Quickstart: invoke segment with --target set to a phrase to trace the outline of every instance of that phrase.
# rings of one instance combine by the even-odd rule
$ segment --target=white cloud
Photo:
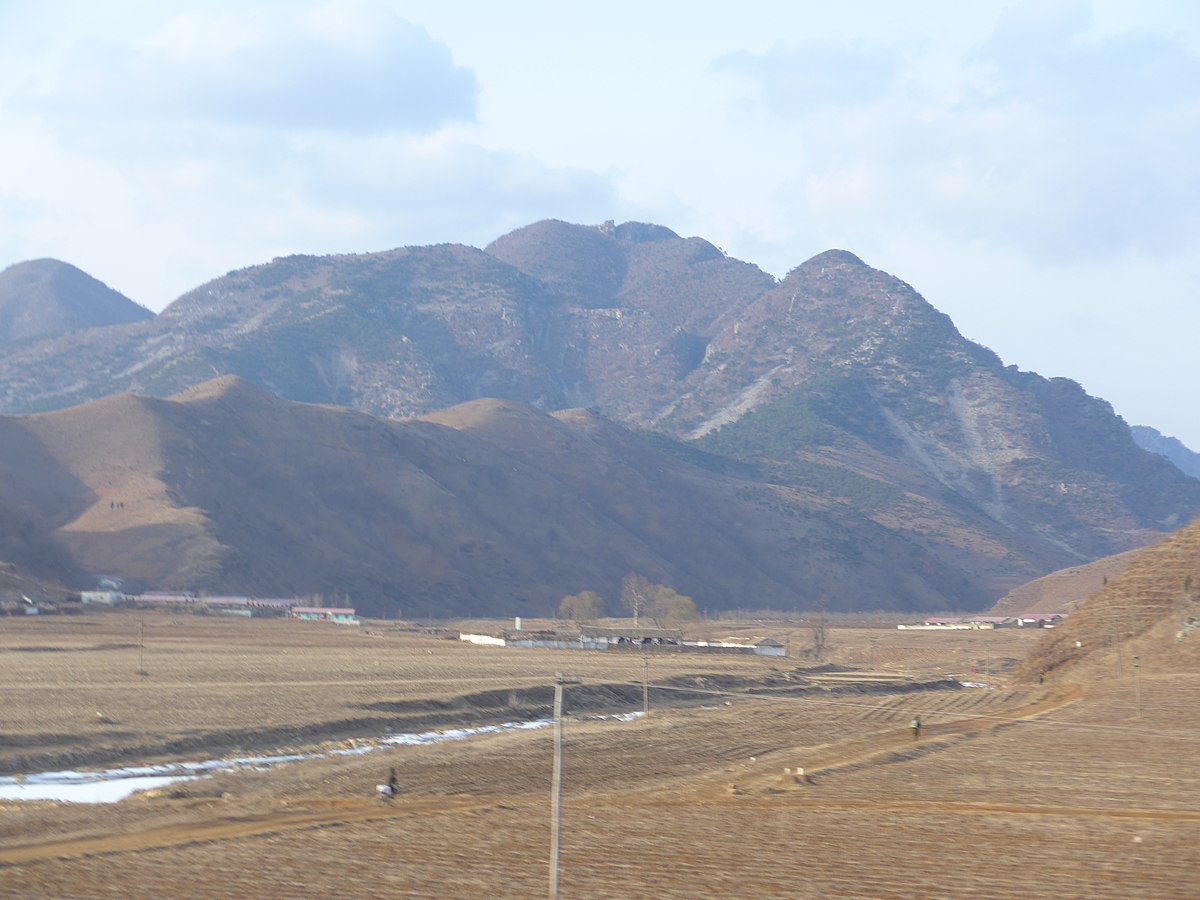
[[[699,235],[779,276],[818,251],[840,246],[912,283],[968,333],[1021,367],[1075,378],[1131,416],[1200,445],[1191,412],[1153,407],[1153,398],[1188,396],[1190,336],[1200,329],[1194,249],[1200,236],[1200,14],[1176,0],[1040,2],[798,4],[697,0],[683,17],[673,5],[616,0],[595,8],[538,0],[462,7],[439,0],[104,0],[7,0],[0,13],[0,265],[38,256],[65,258],[153,308],[229,269],[296,252],[331,253],[454,240],[479,245],[545,216],[581,222],[640,219]]]
[[[17,215],[0,220],[0,248],[9,260],[51,255],[68,260],[141,302],[159,310],[179,294],[227,270],[289,253],[355,252],[442,241],[484,244],[505,231],[548,216],[598,221],[615,216],[612,188],[607,175],[569,166],[548,166],[529,153],[484,148],[471,132],[478,83],[472,71],[455,64],[447,47],[380,4],[274,5],[246,10],[167,12],[145,32],[67,43],[54,52],[39,47],[21,78],[0,79],[0,129],[22,139],[0,143],[0,172],[22,173],[0,184],[0,204]]]
[[[149,123],[159,130],[191,126],[377,133],[419,133],[474,116],[478,84],[472,71],[455,64],[448,48],[420,28],[373,4],[356,7],[357,18],[338,17],[327,8],[270,13],[186,12],[169,18],[148,38],[124,41],[92,39],[80,43],[53,76],[30,81],[15,102],[26,111],[39,111],[58,132],[77,129],[83,121],[98,129],[115,129]]]
[[[749,94],[770,116],[801,124],[805,164],[793,199],[831,230],[854,236],[881,223],[915,225],[1011,249],[1050,264],[1126,252],[1169,254],[1194,243],[1200,226],[1200,174],[1195,151],[1200,145],[1200,61],[1182,43],[1152,36],[1093,37],[1086,6],[1025,7],[1003,15],[991,37],[946,66],[913,44],[881,51],[809,43],[775,48],[759,55],[741,53],[718,60],[714,70],[744,78]]]

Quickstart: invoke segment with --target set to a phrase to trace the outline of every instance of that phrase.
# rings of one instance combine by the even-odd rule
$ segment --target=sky
[[[0,267],[43,256],[68,261],[154,311],[208,279],[285,254],[363,252],[448,241],[482,247],[506,232],[548,217],[585,224],[644,220],[705,239],[779,277],[820,251],[839,247],[907,282],[954,320],[960,331],[1024,370],[1074,379],[1131,423],[1150,425],[1200,451],[1200,5],[1186,0],[1043,0],[1039,2],[668,2],[325,0],[176,2],[0,0]]]

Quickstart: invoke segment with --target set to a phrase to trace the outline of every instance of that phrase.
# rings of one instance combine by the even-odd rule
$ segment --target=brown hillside
[[[1041,641],[1020,668],[1016,677],[1028,680],[1042,675],[1082,679],[1110,677],[1122,673],[1128,677],[1136,656],[1139,667],[1151,671],[1200,671],[1200,519],[1143,551],[1117,576],[1080,606],[1073,615]]]
[[[17,494],[49,514],[57,539],[68,547],[77,565],[89,572],[119,574],[126,578],[170,585],[176,574],[206,562],[210,566],[220,553],[204,511],[181,502],[163,476],[178,448],[187,445],[187,438],[172,429],[162,414],[171,405],[163,400],[117,395],[82,407],[19,419],[28,437],[40,443],[40,460],[14,460],[14,467],[33,474],[51,464],[64,474],[53,477],[25,477]]]
[[[1108,580],[1126,569],[1143,551],[1139,549],[1102,558],[1093,562],[1069,567],[1029,582],[1011,591],[999,600],[990,613],[999,616],[1044,612],[1073,612],[1080,604],[1107,584]]]
[[[367,612],[410,615],[548,613],[563,595],[592,588],[613,602],[623,575],[638,571],[694,597],[701,608],[927,608],[962,604],[972,590],[950,567],[848,510],[807,494],[707,467],[688,448],[656,445],[593,414],[579,411],[550,416],[511,402],[479,401],[420,420],[381,420],[342,408],[284,402],[237,379],[224,378],[164,400],[118,396],[77,408],[0,422],[29,448],[5,482],[88,572],[120,575],[133,589],[154,587],[235,593],[346,596]]]
[[[882,546],[929,556],[928,579],[952,572],[958,585],[940,605],[975,608],[1042,574],[1146,545],[1200,513],[1200,483],[1138,445],[1111,407],[1071,381],[1022,372],[963,336],[911,286],[840,249],[820,253],[779,281],[750,264],[729,258],[711,243],[640,222],[586,226],[546,220],[505,235],[484,250],[453,244],[401,248],[378,253],[287,257],[226,274],[190,291],[153,320],[21,342],[0,357],[0,411],[27,413],[68,406],[120,392],[165,398],[219,375],[235,375],[279,397],[308,404],[334,404],[379,417],[408,418],[491,397],[545,411],[583,407],[630,428],[651,432],[670,459],[685,458],[704,472],[735,472],[787,499],[836,513],[837,528],[888,535]],[[196,482],[218,481],[225,472],[195,473],[230,459],[220,445],[182,468]],[[896,559],[869,535],[865,554],[890,571]],[[655,485],[660,501],[671,502],[673,486]],[[568,495],[588,493],[581,485],[562,487]],[[459,433],[484,440],[486,429]],[[212,520],[214,509],[192,502]],[[734,593],[755,593],[748,582]]]

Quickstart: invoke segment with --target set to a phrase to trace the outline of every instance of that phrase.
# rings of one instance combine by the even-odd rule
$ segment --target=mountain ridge
[[[949,566],[846,510],[772,485],[696,467],[595,414],[579,410],[551,415],[511,401],[481,400],[415,420],[384,420],[344,408],[283,401],[239,379],[221,378],[165,399],[117,395],[67,410],[0,420],[0,431],[23,439],[29,450],[5,461],[15,475],[37,465],[55,467],[59,477],[28,480],[24,497],[0,489],[0,505],[23,499],[84,570],[121,575],[131,589],[151,587],[206,592],[348,596],[368,615],[550,614],[561,596],[586,589],[600,591],[614,607],[621,579],[632,570],[672,584],[712,610],[748,606],[845,608],[852,601],[901,610],[965,599],[979,606],[985,598]],[[902,569],[888,571],[884,558],[907,559]],[[122,466],[97,464],[120,456]]]
[[[1144,449],[1168,459],[1184,473],[1194,478],[1200,479],[1200,454],[1192,450],[1176,438],[1165,435],[1152,427],[1136,425],[1131,427],[1131,432],[1136,443]]]
[[[548,219],[509,233],[481,250],[453,243],[366,254],[286,257],[215,278],[178,299],[153,320],[25,342],[0,358],[0,412],[37,412],[120,392],[167,398],[218,375],[234,375],[293,402],[345,406],[373,416],[406,420],[491,397],[543,411],[582,407],[658,442],[675,459],[704,462],[714,474],[754,471],[772,490],[812,498],[911,545],[964,576],[968,597],[996,596],[1040,574],[1144,545],[1200,512],[1200,483],[1137,446],[1110,406],[1067,379],[1046,379],[1004,364],[993,352],[962,337],[952,322],[905,282],[840,249],[817,254],[778,280],[750,264],[731,259],[710,243],[643,222],[582,226]]]

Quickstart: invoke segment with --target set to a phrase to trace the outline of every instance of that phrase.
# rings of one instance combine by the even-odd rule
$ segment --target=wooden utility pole
[[[648,684],[648,659],[643,658],[643,710],[644,716],[648,717],[649,713]]]
[[[144,622],[139,622],[139,650],[138,675],[145,675],[146,673],[144,665]]]
[[[562,713],[563,685],[569,683],[562,673],[556,673],[554,689],[554,749],[551,802],[551,838],[549,872],[549,900],[558,900],[559,894],[559,856],[561,825],[562,741],[563,726]]]
[[[1140,720],[1142,718],[1140,694],[1140,683],[1138,675],[1140,664],[1140,660],[1139,656],[1133,656],[1133,667],[1135,694],[1135,704],[1136,718]]]

